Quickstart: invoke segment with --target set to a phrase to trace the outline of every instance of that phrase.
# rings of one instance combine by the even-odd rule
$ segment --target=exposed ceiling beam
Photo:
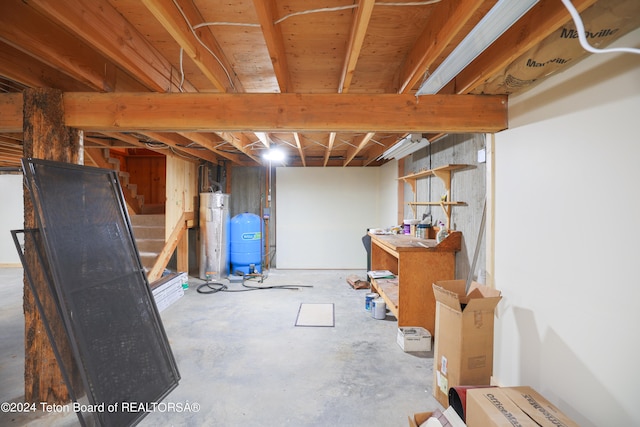
[[[361,51],[366,33],[372,13],[375,2],[375,0],[359,0],[358,6],[355,12],[353,24],[352,23],[350,38],[340,80],[338,93],[347,93],[356,67],[357,61]]]
[[[0,42],[0,74],[10,79],[30,87],[49,87],[59,89],[65,91],[90,91],[92,87],[81,82],[40,61],[8,44]]]
[[[108,137],[107,138],[103,137],[103,134],[97,133],[88,133],[84,135],[84,147],[85,149],[90,147],[106,149],[115,148],[133,148],[131,145],[120,140]]]
[[[280,88],[280,92],[284,93],[292,91],[290,75],[285,51],[283,38],[280,26],[274,24],[276,18],[275,13],[276,9],[274,0],[253,0],[254,6],[260,23],[264,38],[274,70],[274,72]]]
[[[251,151],[254,143],[243,133],[221,132],[215,132],[217,135],[243,153],[258,163],[260,163],[260,159],[254,155]]]
[[[189,132],[181,132],[181,135],[191,140],[213,152],[217,155],[225,158],[239,165],[246,165],[250,162],[244,161],[244,157],[237,153],[229,153],[224,150],[220,150],[219,146],[227,143],[228,142],[217,135],[209,133]]]
[[[364,148],[369,142],[373,137],[376,133],[370,132],[360,137],[360,141],[356,147],[350,147],[347,151],[347,156],[344,162],[343,166],[347,166],[356,156],[359,152],[363,150]]]
[[[144,142],[140,141],[138,137],[132,135],[119,133],[109,132],[103,132],[102,135],[117,140],[124,142],[135,147],[145,148],[165,154],[167,154],[162,151],[158,150],[154,150],[146,146]]]
[[[489,10],[497,0],[489,1],[463,0],[458,2],[440,2],[434,9],[434,13],[430,16],[428,24],[415,43],[400,71],[399,80],[399,93],[408,93],[424,76],[426,72],[435,70],[434,66],[453,50],[455,44],[464,38],[468,30],[478,22],[482,17],[477,10]]]
[[[400,94],[234,94],[183,93],[64,93],[65,125],[91,131],[139,131],[152,129],[158,131],[210,131],[223,132],[243,131],[372,132],[443,132],[454,133],[477,132],[496,132],[507,128],[507,96],[469,95],[430,95],[419,97]],[[16,132],[22,130],[22,94],[0,94],[0,131]]]
[[[180,46],[212,84],[221,92],[244,92],[242,85],[235,75],[232,66],[208,27],[195,30],[194,26],[205,22],[200,13],[191,0],[182,1],[179,3],[172,0],[142,0],[142,2]]]
[[[178,91],[179,83],[179,74],[161,53],[154,48],[120,13],[111,6],[107,0],[30,0],[29,4],[56,20],[72,32],[78,35],[98,51],[126,70],[145,85],[149,90],[164,92],[173,92]],[[56,37],[56,45],[68,49],[66,42]],[[182,85],[184,90],[195,91],[187,82]],[[40,31],[30,25],[27,31]],[[105,88],[101,90],[114,90],[114,88]],[[16,22],[30,22],[20,19]],[[68,34],[67,38],[77,39]],[[73,57],[80,57],[74,53]]]
[[[39,13],[28,3],[18,0],[3,0],[2,5],[2,13],[0,13],[0,39],[20,50],[37,57],[50,67],[55,68],[95,90],[104,91],[114,90],[116,84],[114,72],[108,68],[114,68],[103,56],[60,27],[54,24]],[[55,44],[51,44],[51,40],[56,40]]]
[[[306,166],[306,160],[302,147],[300,138],[300,134],[298,132],[294,132],[293,134],[296,145],[296,147],[300,156],[301,160],[303,166]]]
[[[490,76],[494,75],[503,69],[513,61],[539,43],[571,19],[570,15],[560,0],[541,0],[522,18],[518,21],[487,49],[458,75],[455,80],[457,93],[468,93],[481,84]],[[594,4],[597,0],[571,0],[577,10],[581,11]]]
[[[335,141],[336,136],[336,132],[330,132],[328,142],[328,144],[324,154],[323,165],[324,166],[326,167],[328,163],[330,156],[331,152],[332,152]]]
[[[196,161],[199,159],[203,159],[213,163],[216,163],[220,158],[212,152],[206,149],[198,149],[187,147],[192,142],[180,135],[168,133],[170,134],[155,132],[142,132],[141,134],[151,138],[152,140],[160,142],[167,145],[167,150],[164,150],[164,154],[174,154],[192,161]]]
[[[152,133],[146,134],[142,133],[135,135],[116,133],[104,132],[103,135],[125,142],[136,147],[144,148],[151,151],[158,153],[167,157],[184,157],[184,155],[177,151],[177,154],[174,150],[183,150],[180,146],[172,150],[167,149],[167,147],[161,148],[154,147],[146,142],[140,140],[138,135],[147,137],[156,141],[161,142],[172,147],[186,144],[190,141],[185,141],[183,137],[173,134],[156,134]],[[204,154],[205,156],[204,160],[211,161],[210,153],[205,150],[193,150],[187,154],[200,158],[204,158],[199,154]]]

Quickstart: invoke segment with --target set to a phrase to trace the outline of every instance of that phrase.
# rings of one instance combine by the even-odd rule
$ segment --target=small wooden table
[[[371,270],[389,270],[397,276],[393,279],[371,279],[372,291],[378,293],[385,301],[387,306],[398,320],[398,327],[419,326],[425,328],[433,334],[435,326],[435,301],[432,285],[435,281],[455,279],[455,253],[461,249],[461,232],[452,231],[447,238],[438,244],[435,239],[422,239],[407,235],[379,235],[371,234]]]

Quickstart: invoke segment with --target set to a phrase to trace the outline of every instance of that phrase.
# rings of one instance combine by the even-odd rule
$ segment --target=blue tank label
[[[243,233],[242,236],[242,240],[260,240],[261,238],[261,232],[251,232],[249,233]]]

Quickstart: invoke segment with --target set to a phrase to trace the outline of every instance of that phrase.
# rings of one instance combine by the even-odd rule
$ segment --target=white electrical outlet
[[[478,163],[485,163],[486,161],[486,151],[484,148],[480,150],[478,150],[477,155],[477,159]]]

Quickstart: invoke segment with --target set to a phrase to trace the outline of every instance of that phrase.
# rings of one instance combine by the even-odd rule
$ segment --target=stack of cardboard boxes
[[[434,351],[434,396],[445,407],[449,406],[449,388],[460,385],[490,385],[493,365],[493,342],[495,309],[501,299],[500,291],[472,282],[466,291],[466,281],[460,280],[437,281],[433,286],[436,302],[435,344]]]
[[[471,389],[467,391],[466,408],[466,426],[471,427],[496,427],[520,425],[524,427],[578,427],[578,425],[532,388],[524,386],[522,387],[490,388]]]
[[[531,387],[523,386],[521,387],[500,387],[467,389],[466,394],[466,404],[464,421],[467,427],[511,427],[515,426],[530,427],[578,427],[578,425]],[[415,413],[409,420],[409,427],[418,427],[427,425],[427,421],[432,417],[433,412]]]
[[[490,387],[493,364],[493,336],[495,310],[501,298],[500,291],[472,282],[466,290],[466,282],[461,279],[435,282],[433,288],[436,300],[436,313],[434,363],[434,396],[443,407],[448,408],[453,404],[457,413],[468,427],[498,427],[519,425],[525,427],[576,427],[575,423],[531,387]],[[432,413],[416,413],[408,420],[411,427],[426,425]],[[459,388],[462,399],[458,395]]]

